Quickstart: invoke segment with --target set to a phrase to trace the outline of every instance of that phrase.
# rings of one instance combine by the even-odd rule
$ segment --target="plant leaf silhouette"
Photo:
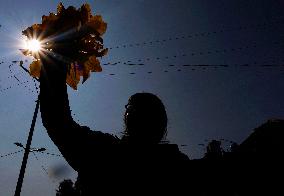
[[[107,23],[105,23],[100,15],[92,15],[90,4],[84,4],[78,9],[72,6],[65,8],[63,4],[59,3],[57,7],[57,13],[51,13],[47,16],[43,15],[41,24],[34,24],[21,32],[26,36],[28,40],[35,39],[41,42],[41,49],[37,52],[31,50],[27,48],[20,50],[26,56],[31,56],[36,59],[30,65],[30,72],[32,77],[40,77],[41,64],[40,60],[50,55],[60,58],[66,62],[67,74],[66,83],[72,88],[76,90],[81,77],[83,78],[82,83],[84,83],[90,76],[90,72],[101,72],[102,68],[100,62],[97,58],[107,55],[108,49],[104,48],[102,36],[106,31],[107,27]]]

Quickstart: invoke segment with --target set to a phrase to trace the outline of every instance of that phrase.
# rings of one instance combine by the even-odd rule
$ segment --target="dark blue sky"
[[[100,0],[88,1],[91,5],[93,12],[101,14],[109,26],[104,37],[106,47],[112,48],[107,56],[102,59],[102,64],[117,63],[116,65],[103,65],[103,73],[94,73],[84,85],[80,85],[77,92],[70,89],[70,100],[75,120],[94,129],[120,135],[123,130],[123,118],[124,108],[129,96],[137,92],[145,91],[154,93],[161,97],[166,106],[169,118],[168,139],[173,143],[179,144],[181,150],[194,159],[203,156],[204,150],[199,144],[208,139],[224,139],[242,142],[252,130],[270,118],[284,118],[284,65],[283,46],[284,26],[283,1],[279,0],[221,0],[217,1],[203,0]],[[26,1],[14,0],[4,1],[0,0],[0,62],[5,61],[0,66],[0,155],[19,150],[13,143],[17,141],[25,143],[35,105],[36,95],[33,81],[14,64],[9,68],[13,60],[25,59],[18,51],[21,38],[21,30],[40,20],[42,15],[54,12],[59,1],[30,0]],[[67,177],[75,178],[76,174],[68,167],[66,173],[57,178],[45,174],[41,167],[42,164],[49,172],[54,168],[67,165],[63,158],[39,154],[37,161],[31,153],[23,187],[23,195],[53,195],[59,181]],[[0,187],[1,195],[13,195],[22,157],[21,152],[12,156],[0,158]],[[33,147],[46,147],[50,153],[59,153],[48,137],[38,117],[33,143]],[[65,6],[73,5],[78,7],[85,1],[63,1]],[[20,85],[14,75],[22,82],[27,82]],[[124,62],[128,64],[145,64],[143,65],[125,65]],[[191,66],[204,64],[212,66]]]

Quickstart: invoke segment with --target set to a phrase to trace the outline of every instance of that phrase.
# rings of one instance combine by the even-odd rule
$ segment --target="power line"
[[[26,149],[26,147],[22,144],[18,142],[15,142],[14,144],[19,147],[23,148],[25,150],[29,150],[29,152],[31,152],[34,156],[36,160],[40,163],[41,168],[45,174],[49,177],[49,174],[47,170],[40,162],[40,161],[35,152],[45,152],[46,149],[44,148],[34,148]],[[56,182],[52,180],[53,184],[54,183]],[[21,151],[23,151],[22,149]]]
[[[5,79],[16,79],[20,84],[20,81],[18,77],[24,73],[22,72],[14,74],[11,68],[13,65],[14,64],[11,64],[8,66],[9,70],[10,76],[9,76]],[[4,78],[0,79],[0,81],[4,80],[2,79]],[[4,89],[0,89],[0,91],[2,90]]]
[[[12,78],[15,78],[19,84],[20,83],[21,83],[19,79],[16,77],[16,74],[13,75],[11,68],[12,65],[13,67],[13,64],[9,65],[10,74],[14,77]],[[23,63],[22,59],[21,61],[12,61],[12,63],[16,63],[19,62],[20,63],[19,66],[22,67]],[[32,94],[34,92],[28,85],[28,92],[29,90]],[[35,85],[35,86],[37,94],[38,94],[38,92],[36,84]],[[22,75],[24,73],[27,73],[22,71],[21,70]]]
[[[241,26],[233,28],[227,28],[225,27],[219,30],[204,32],[198,33],[194,33],[172,37],[167,38],[163,39],[159,39],[151,41],[146,41],[137,43],[125,44],[118,45],[116,46],[108,47],[109,50],[124,48],[129,48],[142,46],[158,44],[162,44],[169,41],[175,41],[180,40],[191,39],[199,37],[207,37],[218,34],[233,31],[246,31],[250,29],[260,30],[262,29],[264,30],[269,27],[275,25],[280,24],[280,25],[284,24],[284,20],[282,19],[283,20],[274,21],[270,23],[265,22],[263,23],[254,24]]]
[[[47,174],[48,177],[49,175],[49,173],[48,172],[42,164],[41,167],[45,174]],[[32,152],[32,153],[37,161],[40,162],[38,158],[35,153],[36,152]]]
[[[50,180],[50,178],[49,177],[49,173],[45,167],[40,163],[40,161],[37,156],[35,152],[33,150],[32,153],[37,161],[38,161],[42,170],[47,176]],[[54,184],[57,183],[53,180],[51,180]]]
[[[152,60],[158,61],[171,59],[182,58],[189,56],[193,57],[194,56],[202,56],[206,55],[223,54],[230,52],[237,52],[252,48],[256,48],[261,45],[256,42],[253,42],[252,44],[244,46],[234,48],[218,50],[212,50],[195,52],[187,53],[183,53],[179,55],[168,56],[160,57],[156,57],[140,59],[137,60],[138,63],[131,63],[134,62],[129,60],[127,61],[120,61],[103,63],[102,65],[108,65],[113,66],[121,64],[125,65],[134,66],[141,66],[146,64],[144,62],[154,61]],[[198,64],[200,65],[194,64],[196,65],[188,64],[184,64],[183,67],[203,67],[203,69],[207,67],[215,67],[213,68],[222,67],[227,67],[230,65],[206,65]],[[273,62],[271,63],[267,62],[259,63],[255,62],[253,64],[255,65],[259,64],[258,67],[281,67],[283,66],[278,64],[278,65]],[[17,79],[18,82],[15,86],[15,84],[5,88],[0,89],[0,93],[8,90],[16,86],[22,85],[27,83],[30,81],[25,81],[21,82]],[[235,63],[235,66],[248,67],[252,66],[249,64],[242,64],[236,65]],[[274,45],[282,45],[282,43],[278,41],[271,43]],[[37,93],[38,91],[38,86],[35,84],[35,80],[34,83]],[[135,75],[137,73],[133,72],[128,73],[131,75]],[[8,76],[15,78],[13,74],[10,69],[10,72],[12,76]],[[116,75],[115,73],[111,73],[108,75],[112,76]],[[146,73],[151,74],[152,72],[151,70]],[[164,70],[165,73],[169,72],[168,70]],[[17,61],[13,61],[13,63],[19,62]],[[167,65],[170,66],[176,66],[174,65]],[[29,88],[33,93],[34,91]],[[196,68],[192,68],[193,71]],[[181,71],[179,68],[177,71]],[[26,84],[24,87],[28,87]],[[23,67],[22,65],[21,63],[21,67]]]
[[[150,58],[150,57],[145,58],[141,59],[141,58],[137,60],[139,63],[130,63],[131,61],[130,60],[126,62],[120,61],[115,61],[115,63],[110,62],[102,64],[103,65],[117,65],[121,64],[128,65],[143,65],[146,63],[144,62],[154,61],[152,60],[158,61],[172,59],[182,58],[190,56],[190,57],[201,56],[209,55],[222,54],[229,53],[240,52],[249,49],[254,49],[261,45],[256,42],[252,42],[252,44],[244,46],[230,48],[224,49],[219,49],[203,51],[193,51],[189,53],[185,53],[173,55],[174,56],[154,57]],[[282,45],[283,43],[279,41],[276,41],[271,44],[275,45]]]
[[[250,63],[236,64],[177,64],[170,64],[162,66],[160,67],[165,70],[161,71],[159,71],[159,73],[163,72],[164,73],[174,72],[174,71],[180,72],[184,71],[180,68],[182,67],[184,68],[188,68],[192,71],[194,71],[198,69],[202,69],[204,70],[208,68],[215,69],[221,68],[236,67],[254,67],[271,68],[280,67],[280,68],[284,67],[284,64],[278,64],[262,63],[262,64],[255,61],[255,62],[248,64]],[[1,89],[0,88],[0,93],[2,93],[17,86],[27,83],[31,81],[23,81],[25,82],[21,82],[16,85],[12,85],[8,87]],[[143,73],[150,74],[157,73],[157,71],[147,71],[141,72],[140,70],[139,74]],[[167,67],[178,67],[178,69],[174,70],[175,71],[166,69],[164,68]],[[121,75],[122,74],[113,73],[109,73],[106,75],[111,76]],[[128,73],[123,73],[126,74],[131,75],[135,75],[139,73],[135,72],[126,72]],[[36,91],[38,94],[38,86],[37,88],[35,81],[34,83],[36,87]],[[27,88],[27,84],[23,87]]]
[[[64,157],[62,155],[53,153],[45,152],[38,152],[40,153],[52,156],[60,157]]]
[[[22,82],[8,86],[8,87],[0,89],[0,93],[1,93],[13,88],[14,87],[26,84],[31,81],[24,81]],[[28,85],[23,86],[26,88],[27,86]]]
[[[133,66],[134,65],[145,65],[142,63],[131,63],[131,61],[124,62],[122,61],[118,61],[114,62],[110,62],[101,64],[104,65],[116,65],[121,64]]]
[[[13,64],[11,64],[7,67],[9,67],[10,77],[9,75],[8,80],[9,78],[13,78],[17,80],[17,84],[15,86],[15,84],[5,88],[0,89],[0,93],[1,93],[10,89],[16,86],[19,86],[27,83],[31,81],[28,81],[28,80],[21,82],[16,76],[16,74],[13,74],[12,69],[11,71],[11,67],[12,67],[14,63],[20,63],[19,66],[25,71],[21,71],[20,74],[22,74],[28,72],[30,72],[24,67],[23,66],[23,62],[22,60],[20,61],[12,61]],[[35,80],[37,79],[33,78],[34,84],[37,94],[38,94],[38,88],[36,84],[35,85]],[[33,93],[34,92],[29,86],[25,85],[24,87],[26,88]],[[25,62],[27,62],[26,60]]]
[[[6,157],[19,153],[24,151],[22,150],[20,150],[18,151],[6,154],[0,156],[0,158]]]
[[[224,49],[219,49],[203,51],[193,51],[189,53],[185,53],[178,55],[169,56],[159,57],[154,57],[150,58],[150,57],[142,59],[138,59],[137,62],[138,63],[132,63],[134,62],[129,60],[127,61],[122,61],[120,60],[112,62],[108,62],[101,64],[105,66],[108,65],[113,66],[118,65],[120,64],[133,66],[138,65],[146,65],[142,62],[152,61],[153,60],[159,61],[158,60],[168,59],[166,60],[171,59],[180,58],[189,56],[193,57],[194,56],[202,56],[206,55],[223,54],[231,52],[237,52],[242,51],[247,49],[256,48],[261,45],[256,42],[252,42],[252,44],[250,45],[243,46],[230,48]],[[22,62],[22,64],[20,65],[26,72],[30,72],[27,69],[22,66],[23,64],[23,61],[13,61],[13,63],[20,62]],[[283,43],[279,41],[276,41],[271,44],[275,45],[282,45]],[[11,76],[8,77],[14,77],[14,76],[11,72]],[[10,64],[9,68],[11,66]]]
[[[208,68],[215,69],[221,68],[236,67],[245,67],[266,68],[271,67],[269,68],[276,67],[284,68],[284,64],[258,64],[260,65],[254,64],[231,64],[233,65],[227,64],[219,64],[221,65],[215,64],[182,64],[178,65],[170,64],[171,65],[167,65],[167,67],[177,67],[177,69],[173,70],[165,69],[164,67],[166,66],[163,66],[163,71],[145,71],[141,72],[140,70],[139,74],[151,74],[164,72],[164,73],[183,72],[185,69],[180,68],[182,67],[187,69],[185,70],[188,70],[195,71],[199,69],[200,70],[204,70]],[[112,76],[121,75],[123,74],[108,73],[107,75]],[[134,72],[126,72],[128,73],[123,73],[126,74],[131,75],[135,75],[138,73]]]
[[[37,95],[38,93],[39,95],[39,91],[38,84],[36,82],[35,78],[33,78],[34,87],[35,87]],[[32,90],[32,92],[33,92],[33,91]]]
[[[170,64],[163,66],[170,67],[191,67],[193,71],[194,70],[197,68],[223,68],[235,66],[236,67],[284,67],[284,65],[282,64],[271,64],[267,62],[265,63],[259,63],[255,61],[256,62],[250,63],[252,64],[247,63],[239,64],[180,64],[178,65],[174,64]],[[23,81],[25,82],[21,82],[16,85],[12,85],[8,87],[1,89],[0,92],[3,92],[17,86],[27,83],[31,81]],[[150,74],[154,72],[152,71],[146,71],[143,73],[147,73]],[[127,74],[134,75],[137,73],[135,72],[130,72]],[[109,73],[108,75],[113,76],[118,74],[113,73]],[[35,87],[38,93],[38,87],[34,81],[34,83]],[[165,73],[170,72],[169,70],[164,70]],[[181,71],[179,68],[177,71]],[[26,85],[23,87],[27,87]]]

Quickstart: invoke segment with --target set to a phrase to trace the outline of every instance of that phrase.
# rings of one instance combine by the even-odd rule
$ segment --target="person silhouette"
[[[83,195],[91,195],[94,191],[94,186],[97,190],[102,188],[106,184],[119,185],[118,176],[126,175],[131,179],[137,179],[135,186],[144,187],[146,183],[141,181],[144,177],[148,178],[148,184],[156,184],[155,181],[163,178],[164,169],[173,163],[186,162],[190,159],[181,152],[176,144],[170,144],[164,140],[167,132],[167,116],[165,108],[162,102],[156,95],[149,93],[136,93],[129,98],[124,116],[125,130],[122,138],[98,131],[93,131],[89,128],[85,126],[81,126],[73,120],[70,109],[66,83],[66,68],[65,63],[50,56],[49,58],[43,58],[40,81],[40,106],[42,122],[49,136],[72,168],[78,172],[77,184]],[[132,181],[127,182],[132,184]]]

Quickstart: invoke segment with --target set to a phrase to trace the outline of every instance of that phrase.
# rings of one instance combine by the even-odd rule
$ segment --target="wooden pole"
[[[27,141],[23,158],[18,179],[14,196],[20,196],[22,186],[24,178],[25,171],[27,163],[30,150],[33,134],[37,117],[38,112],[39,108],[39,95],[38,98],[36,102],[36,105],[32,121],[31,126],[28,137]]]

